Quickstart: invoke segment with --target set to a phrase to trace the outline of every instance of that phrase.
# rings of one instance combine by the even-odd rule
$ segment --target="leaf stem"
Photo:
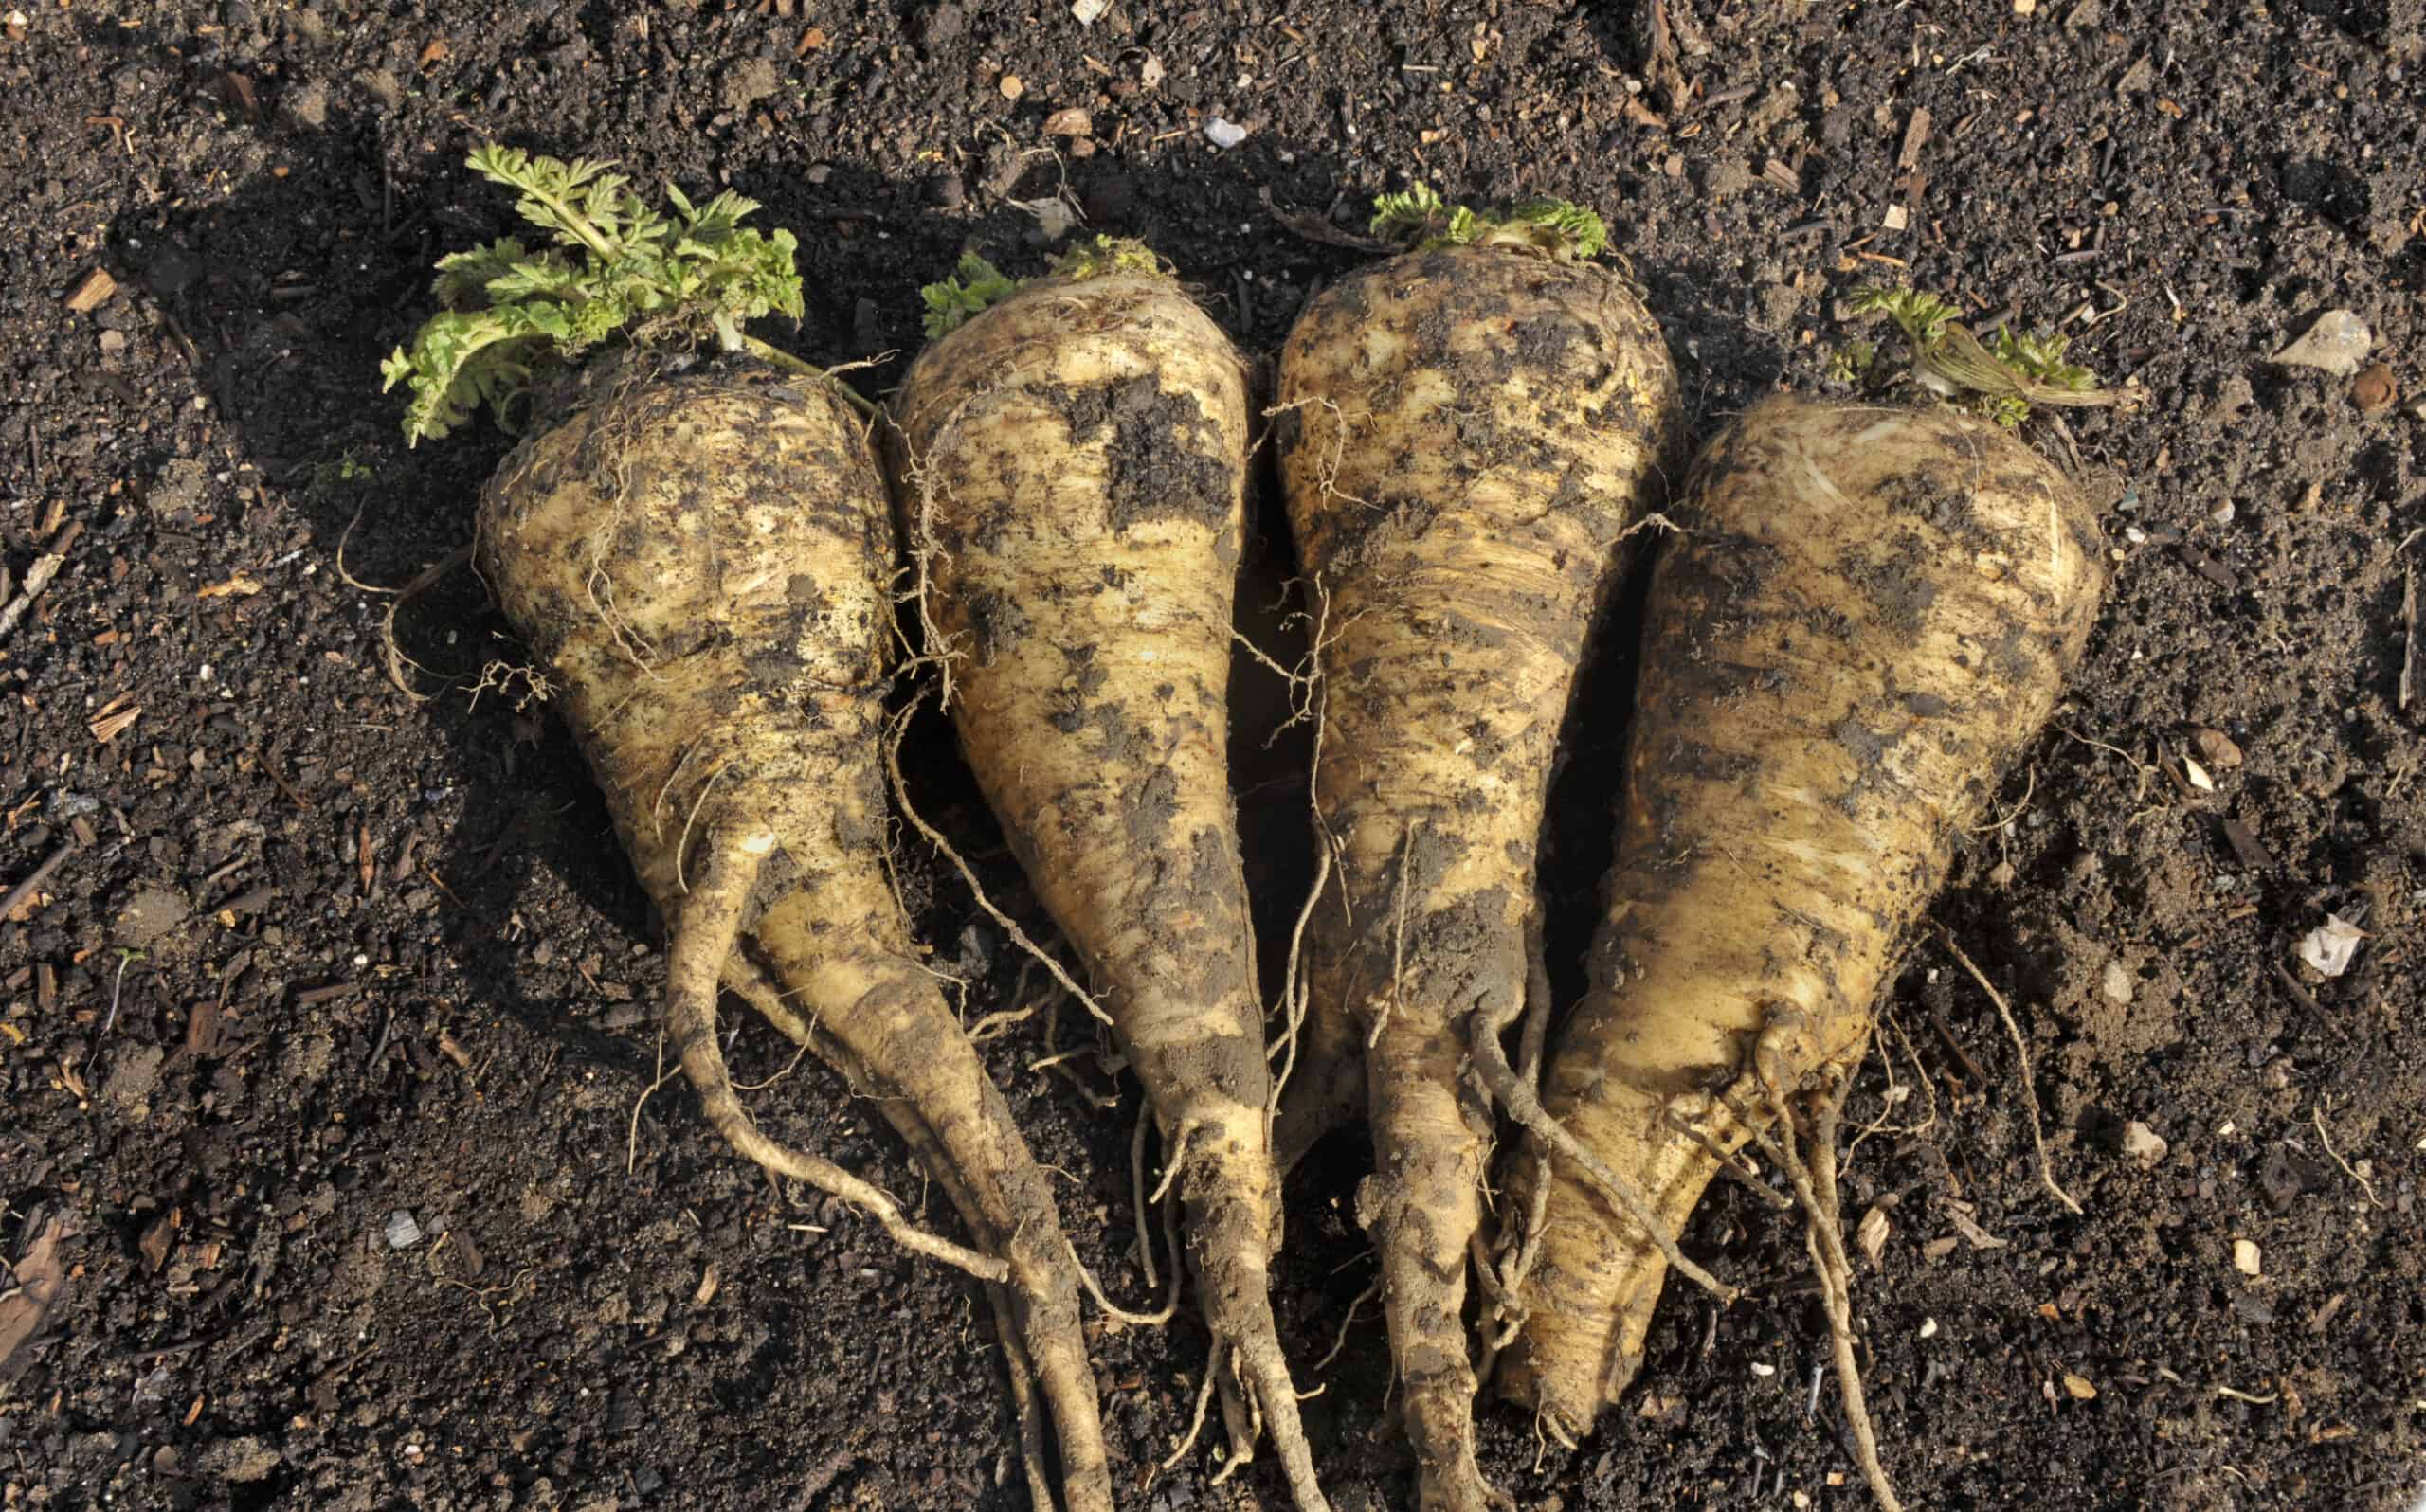
[[[760,338],[744,333],[740,337],[740,350],[771,366],[799,375],[815,378],[831,385],[837,395],[870,420],[878,418],[881,412],[877,405],[828,371],[815,367]]]

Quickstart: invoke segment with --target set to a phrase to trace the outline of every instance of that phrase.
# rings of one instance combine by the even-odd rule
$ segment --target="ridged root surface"
[[[1303,1065],[1285,1092],[1279,1140],[1292,1160],[1336,1122],[1364,1109],[1371,1122],[1376,1169],[1359,1190],[1358,1217],[1380,1250],[1391,1347],[1426,1512],[1476,1512],[1494,1499],[1475,1463],[1473,1403],[1476,1386],[1462,1311],[1490,1147],[1491,1098],[1468,1053],[1479,1017],[1486,1053],[1525,1005],[1537,914],[1535,852],[1558,734],[1588,635],[1607,595],[1623,532],[1645,512],[1675,422],[1677,382],[1657,329],[1634,294],[1610,271],[1498,248],[1464,248],[1407,256],[1354,273],[1313,302],[1291,335],[1280,364],[1281,468],[1306,571],[1318,588],[1322,709],[1315,801],[1339,888],[1316,906],[1306,943],[1310,991]]]
[[[1304,1512],[1323,1507],[1270,1303],[1268,1269],[1279,1215],[1266,1125],[1269,1080],[1226,753],[1232,603],[1241,540],[1247,427],[1244,372],[1232,346],[1171,279],[1147,273],[1034,283],[928,350],[896,399],[903,526],[924,565],[929,626],[950,650],[950,711],[969,763],[1039,897],[1082,957],[1175,1160],[1188,1251],[1216,1348],[1250,1391]]]
[[[2093,514],[2078,490],[2006,431],[1941,407],[1916,411],[1783,397],[1742,416],[1699,460],[1653,578],[1617,849],[1586,996],[1564,1028],[1550,1060],[1544,1102],[1566,1129],[1640,1187],[1667,1237],[1678,1234],[1717,1166],[1771,1116],[1752,1052],[1761,1044],[1788,1093],[1814,1072],[1841,1070],[1867,1040],[1875,997],[1948,867],[1957,834],[1979,823],[2001,772],[2044,724],[2093,626],[2105,581]],[[1667,1268],[1650,1236],[1570,1165],[1529,1141],[1510,1175],[1511,1210],[1545,1205],[1520,1302],[1529,1321],[1502,1363],[1501,1386],[1571,1437],[1635,1375]]]
[[[877,748],[889,641],[894,539],[882,485],[863,426],[825,385],[745,368],[662,374],[637,361],[599,364],[502,466],[482,498],[478,552],[484,576],[551,683],[606,798],[620,838],[669,929],[667,1030],[710,1122],[746,1156],[860,1206],[904,1245],[999,1285],[1055,1425],[1066,1504],[1076,1512],[1109,1512],[1110,1482],[1077,1303],[1077,1285],[1048,1188],[954,1016],[920,965],[883,869],[885,809]],[[976,1250],[917,1228],[880,1189],[760,1129],[731,1087],[715,1033],[717,983],[729,976],[790,1033],[826,1032],[828,1057],[860,1084],[883,1088],[887,1110],[961,1208]]]

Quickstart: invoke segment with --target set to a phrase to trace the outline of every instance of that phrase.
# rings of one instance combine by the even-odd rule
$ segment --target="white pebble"
[[[408,1248],[420,1241],[423,1236],[423,1232],[412,1214],[406,1210],[395,1210],[389,1218],[385,1230],[385,1237],[392,1249],[400,1250]]]
[[[2373,333],[2363,320],[2349,311],[2336,309],[2325,314],[2300,336],[2274,353],[2271,360],[2277,365],[2312,368],[2345,379],[2356,373],[2373,345]]]
[[[1204,129],[1205,136],[1216,148],[1225,150],[1235,147],[1246,139],[1248,133],[1246,129],[1217,117],[1208,120]]]

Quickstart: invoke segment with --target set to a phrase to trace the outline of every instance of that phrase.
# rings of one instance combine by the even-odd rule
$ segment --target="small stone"
[[[317,129],[326,124],[329,107],[328,91],[324,83],[315,81],[283,91],[279,101],[281,111],[291,123],[309,129]]]
[[[407,1249],[419,1242],[424,1233],[410,1211],[399,1209],[390,1214],[384,1228],[384,1236],[391,1249],[400,1250]]]
[[[362,72],[354,76],[353,81],[356,87],[377,103],[383,111],[392,113],[401,107],[405,99],[404,86],[392,72],[386,69],[376,69]]]
[[[1005,100],[1016,101],[1022,98],[1026,90],[1023,80],[1016,74],[1004,74],[997,83],[997,90]]]
[[[742,62],[724,76],[719,92],[719,101],[727,110],[741,112],[776,92],[780,84],[780,77],[774,63],[764,58],[751,58]]]
[[[100,350],[106,354],[116,354],[123,351],[128,344],[127,337],[123,332],[116,330],[106,330],[101,333],[100,339]]]
[[[2306,332],[2275,352],[2270,360],[2276,365],[2312,368],[2337,377],[2348,378],[2356,374],[2373,344],[2373,333],[2363,321],[2349,311],[2337,309],[2325,313]]]
[[[1244,141],[1249,134],[1246,129],[1216,116],[1208,120],[1204,130],[1206,138],[1217,149],[1225,150],[1236,147]]]
[[[1909,225],[1909,213],[1905,206],[1899,203],[1888,207],[1882,218],[1882,225],[1887,230],[1899,231],[1906,229]]]
[[[1072,137],[1088,137],[1093,135],[1093,125],[1090,113],[1085,109],[1074,106],[1061,109],[1047,117],[1043,124],[1043,133],[1050,136]]]
[[[2190,730],[2191,741],[2211,765],[2223,769],[2236,769],[2243,764],[2244,756],[2238,746],[2220,730],[2200,727]]]
[[[1011,201],[1012,206],[1033,216],[1038,223],[1039,234],[1044,245],[1057,243],[1066,237],[1078,222],[1077,214],[1067,199],[1059,195],[1050,195],[1028,201]]]
[[[937,6],[927,14],[922,32],[922,41],[930,49],[957,40],[965,27],[966,15],[960,4],[944,3]]]
[[[2130,971],[2119,961],[2109,961],[2105,966],[2102,984],[2103,995],[2109,1001],[2117,1005],[2127,1005],[2132,999],[2135,981]]]
[[[1755,1377],[1765,1378],[1776,1376],[1776,1367],[1772,1364],[1765,1362],[1753,1362],[1750,1367],[1752,1373]]]
[[[1933,1317],[1927,1317],[1918,1330],[1918,1337],[1924,1340],[1931,1339],[1939,1332],[1939,1325]]]
[[[1104,15],[1110,9],[1110,0],[1073,0],[1070,9],[1072,16],[1083,27],[1090,26]]]
[[[2391,408],[2399,397],[2399,389],[2389,366],[2380,362],[2367,367],[2357,375],[2352,385],[2352,401],[2362,413],[2371,415],[2380,414]]]
[[[2096,1387],[2085,1377],[2071,1372],[2065,1372],[2062,1376],[2062,1384],[2067,1394],[2077,1400],[2093,1400],[2098,1395]]]
[[[2327,978],[2338,978],[2347,970],[2361,944],[2366,937],[2362,929],[2336,914],[2328,913],[2324,923],[2302,939],[2298,950],[2299,960]]]
[[[2262,1274],[2262,1257],[2260,1248],[2255,1242],[2245,1239],[2236,1239],[2233,1243],[2233,1263],[2236,1269],[2247,1277],[2257,1278]]]
[[[2182,759],[2184,775],[2192,786],[2202,791],[2215,791],[2216,783],[2206,769],[2195,759],[2186,755]]]
[[[2154,1166],[2164,1159],[2169,1149],[2169,1143],[2144,1123],[2135,1120],[2127,1123],[2122,1139],[2123,1153],[2145,1166]]]
[[[135,891],[119,908],[113,923],[113,936],[117,944],[131,951],[149,951],[190,918],[191,908],[181,894],[164,888],[147,887]]]
[[[165,1053],[158,1045],[135,1045],[116,1053],[110,1061],[111,1069],[101,1088],[101,1101],[132,1121],[141,1123],[150,1112],[149,1100],[158,1087]]]

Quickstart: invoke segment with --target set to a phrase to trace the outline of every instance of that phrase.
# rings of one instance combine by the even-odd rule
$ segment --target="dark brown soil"
[[[1506,0],[1122,5],[1083,29],[1063,2],[712,5],[42,4],[0,20],[0,562],[18,582],[67,525],[66,565],[0,647],[0,888],[64,855],[0,927],[0,1331],[58,1293],[0,1385],[0,1503],[9,1507],[1018,1507],[1009,1405],[981,1299],[831,1208],[795,1205],[715,1144],[679,1087],[631,1111],[653,1074],[660,939],[574,750],[542,708],[476,683],[520,657],[462,573],[404,613],[428,702],[408,703],[382,674],[379,594],[463,543],[477,483],[508,443],[491,431],[406,453],[375,364],[425,314],[431,259],[504,227],[503,205],[460,165],[477,139],[620,158],[643,180],[738,188],[802,234],[813,315],[786,344],[827,363],[915,348],[919,284],[969,245],[1034,272],[1038,201],[1056,195],[1172,256],[1246,350],[1268,357],[1307,297],[1360,255],[1307,234],[1420,171],[1457,194],[1563,193],[1606,209],[1683,369],[1696,438],[1772,386],[1818,384],[1856,284],[1895,278],[2076,332],[2083,360],[2151,396],[2138,415],[2074,412],[2070,429],[2105,491],[2119,582],[2073,693],[1932,912],[2015,1001],[2069,1215],[2039,1185],[2014,1047],[1986,998],[1930,943],[1895,987],[1897,1105],[1874,1061],[1852,1112],[1898,1124],[1852,1155],[1848,1212],[1886,1211],[1885,1248],[1857,1278],[1881,1440],[1911,1500],[1927,1507],[2398,1508],[2426,1483],[2426,1057],[2400,1032],[2426,1016],[2426,709],[2400,710],[2404,585],[2426,517],[2426,421],[2265,356],[2325,308],[2360,314],[2401,387],[2426,387],[2426,77],[2417,0],[2151,6],[2137,0],[1675,8],[1688,99],[1641,94],[1630,7]],[[1487,1467],[1540,1507],[1858,1506],[1822,1331],[1800,1236],[1741,1190],[1718,1190],[1687,1248],[1755,1292],[1728,1314],[1673,1294],[1642,1377],[1578,1452],[1545,1449],[1514,1413],[1485,1412]],[[1092,1266],[1134,1304],[1127,1151],[1135,1090],[1100,1115],[1045,1070],[1041,1014],[987,1047]],[[1208,1449],[1157,1476],[1205,1361],[1199,1329],[1098,1336],[1114,1471],[1141,1508],[1279,1506],[1269,1464],[1214,1488]],[[1296,1184],[1277,1305],[1307,1378],[1372,1271],[1348,1210],[1363,1150],[1334,1140]],[[1634,660],[1622,613],[1575,734],[1551,837],[1563,962],[1586,937]],[[1369,1310],[1306,1410],[1339,1507],[1401,1506],[1409,1484]],[[915,1167],[836,1079],[806,1066],[758,1099],[778,1127],[918,1200]],[[931,883],[928,930],[976,1015],[1010,1005],[1018,958],[951,884]],[[1268,914],[1294,898],[1292,790],[1258,754],[1246,803]],[[980,851],[989,835],[936,723],[918,764],[931,808]],[[2324,980],[2295,952],[2330,909],[2368,930],[2348,972]],[[747,1029],[733,1050],[745,1080],[785,1068],[773,1036]],[[2169,1143],[2153,1166],[2125,1152],[2134,1121]],[[987,874],[1032,917],[999,850]],[[70,308],[97,266],[116,292]],[[1093,136],[1046,135],[1074,107]]]

